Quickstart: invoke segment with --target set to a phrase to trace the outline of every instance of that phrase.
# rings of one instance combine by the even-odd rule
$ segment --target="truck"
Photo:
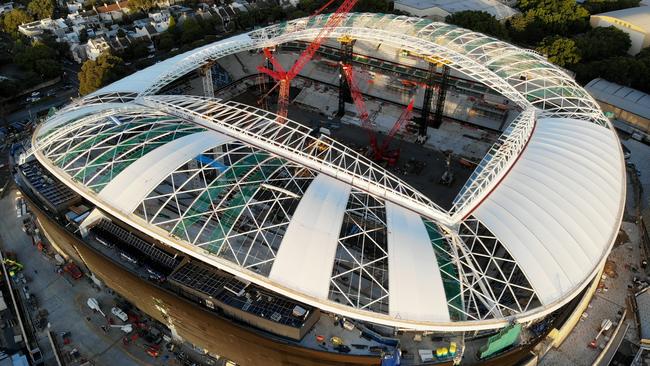
[[[83,273],[82,273],[74,262],[69,262],[63,268],[65,272],[69,273],[72,278],[76,280],[81,279],[79,278],[83,277]]]

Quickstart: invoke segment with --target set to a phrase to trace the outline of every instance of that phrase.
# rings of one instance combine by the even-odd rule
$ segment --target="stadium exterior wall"
[[[285,365],[324,366],[335,366],[380,365],[379,357],[363,356],[352,356],[308,349],[283,342],[237,325],[175,295],[159,288],[129,272],[102,255],[83,242],[66,231],[50,218],[24,194],[23,196],[28,202],[46,236],[68,255],[82,259],[84,265],[107,286],[141,310],[170,329],[177,340],[186,341],[203,348],[211,353],[219,352],[220,355],[241,364],[277,366]]]

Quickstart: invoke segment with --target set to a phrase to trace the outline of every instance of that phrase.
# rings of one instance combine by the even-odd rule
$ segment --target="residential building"
[[[6,12],[13,10],[13,2],[8,2],[10,3],[0,4],[0,15],[4,14]]]
[[[178,23],[178,24],[182,24],[188,17],[192,17],[194,14],[194,10],[188,7],[181,5],[173,5],[169,7],[169,9],[170,13],[175,17]]]
[[[69,26],[65,19],[62,18],[56,19],[45,18],[40,20],[35,21],[18,26],[18,31],[22,34],[28,37],[36,39],[42,34],[47,31],[55,35],[61,41],[61,35],[66,33]]]
[[[74,44],[70,45],[70,50],[73,60],[78,63],[81,63],[87,59],[87,49],[86,45]]]
[[[101,19],[106,22],[118,21],[122,19],[124,15],[128,13],[129,11],[128,5],[129,1],[128,0],[120,1],[115,0],[115,3],[108,4],[104,3],[104,5],[95,8]]]
[[[83,9],[83,2],[73,1],[69,1],[66,3],[66,7],[68,11],[68,13],[75,13]]]
[[[98,37],[93,39],[89,39],[86,46],[86,54],[87,58],[94,61],[104,52],[110,49],[110,46],[106,38],[102,37]]]
[[[631,55],[635,55],[640,52],[643,48],[650,46],[650,6],[640,6],[631,8],[619,10],[593,15],[590,18],[590,23],[592,27],[606,27],[613,26],[623,31],[629,35],[631,40],[631,46],[627,52]]]
[[[149,24],[145,26],[140,28],[141,27],[136,27],[134,33],[134,37],[137,38],[147,38],[151,40],[160,33],[153,25]]]
[[[148,16],[152,21],[157,23],[166,22],[168,23],[170,18],[170,14],[169,10],[165,9],[164,9],[157,11],[148,13]]]

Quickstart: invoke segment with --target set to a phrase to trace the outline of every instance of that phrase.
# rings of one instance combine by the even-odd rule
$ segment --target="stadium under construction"
[[[168,328],[172,337],[244,365],[324,365],[513,364],[531,356],[531,349],[552,330],[561,328],[583,297],[590,294],[618,233],[625,201],[625,170],[618,136],[593,99],[564,72],[538,54],[471,31],[419,18],[380,14],[339,12],[288,21],[237,35],[157,63],[78,100],[51,115],[37,127],[16,168],[16,179],[48,239],[65,254],[79,261],[97,282],[109,287]]]

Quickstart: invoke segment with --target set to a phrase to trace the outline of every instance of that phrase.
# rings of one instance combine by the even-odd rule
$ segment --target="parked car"
[[[111,309],[111,313],[124,322],[128,321],[128,316],[124,311],[117,307],[114,307]]]
[[[71,262],[69,262],[69,263],[65,265],[64,270],[65,272],[69,273],[72,278],[76,280],[80,279],[83,275],[83,274],[76,265],[75,263]]]

